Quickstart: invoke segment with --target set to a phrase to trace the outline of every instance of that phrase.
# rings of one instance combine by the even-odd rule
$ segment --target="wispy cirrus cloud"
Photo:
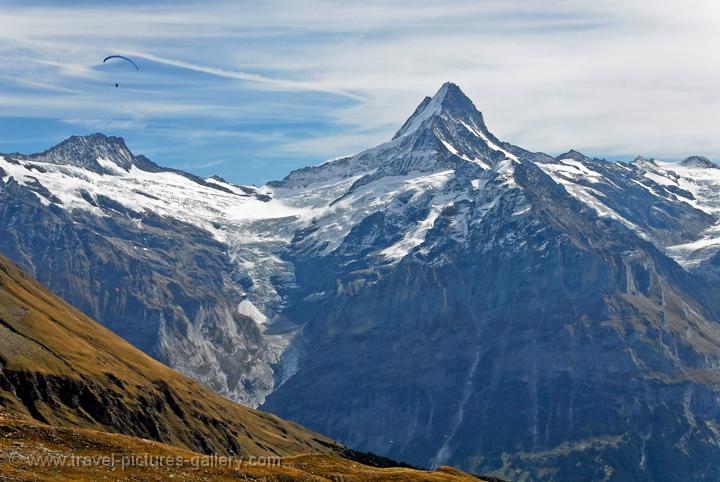
[[[364,100],[361,96],[325,85],[321,82],[275,78],[257,74],[234,70],[230,70],[204,65],[197,64],[176,59],[167,58],[143,52],[133,51],[120,51],[124,54],[148,60],[152,62],[220,77],[250,82],[258,84],[264,84],[281,90],[294,91],[304,91],[319,92],[337,95],[360,101]]]
[[[190,163],[190,162],[183,164],[176,165],[175,167],[179,169],[197,169],[202,170],[222,165],[226,162],[222,160],[213,160],[209,161],[205,161],[198,163]]]

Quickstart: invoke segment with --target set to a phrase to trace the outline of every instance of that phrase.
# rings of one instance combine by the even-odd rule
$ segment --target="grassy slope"
[[[0,258],[0,405],[52,425],[93,429],[142,437],[205,453],[230,454],[281,455],[329,451],[328,447],[316,440],[328,442],[326,438],[272,415],[243,407],[219,396],[203,386],[157,362],[55,296],[4,258]]]
[[[304,481],[342,481],[346,482],[379,481],[478,482],[479,479],[450,468],[443,468],[432,472],[401,468],[374,468],[328,454],[316,454],[285,457],[270,466],[253,465],[247,461],[232,467],[194,467],[190,465],[197,454],[180,448],[127,436],[80,429],[57,428],[0,411],[0,479],[18,481],[68,481],[91,480],[123,481],[128,480],[179,481],[194,482],[198,480],[228,481],[233,480],[253,480],[271,482]],[[66,462],[55,465],[36,463],[51,456],[53,461],[61,461],[63,456],[72,456],[83,458],[107,456],[114,453],[117,461],[132,455],[153,458],[161,457],[182,458],[184,467],[135,466],[123,468],[118,462],[113,470],[100,463],[84,465]]]

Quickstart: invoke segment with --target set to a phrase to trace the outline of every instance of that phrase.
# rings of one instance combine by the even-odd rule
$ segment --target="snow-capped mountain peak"
[[[426,97],[398,131],[392,139],[408,135],[431,123],[431,119],[440,116],[469,124],[483,131],[487,130],[481,113],[476,108],[472,102],[462,91],[458,86],[446,81],[433,97]]]
[[[571,149],[571,150],[563,154],[556,156],[554,160],[560,160],[569,159],[579,161],[588,161],[591,159],[577,150]]]
[[[96,133],[91,135],[81,136],[73,136],[46,151],[28,156],[31,160],[53,164],[68,165],[84,168],[100,173],[108,171],[108,166],[103,164],[111,163],[127,172],[134,164],[135,158],[122,138]]]
[[[703,168],[720,169],[717,164],[711,161],[707,158],[702,156],[691,156],[680,162],[680,165],[685,167],[692,168]]]
[[[406,176],[412,173],[428,174],[458,169],[474,171],[491,169],[494,165],[507,159],[514,161],[524,158],[535,160],[552,158],[543,154],[535,154],[499,140],[487,128],[482,114],[456,84],[444,83],[433,97],[426,97],[419,105],[391,140],[353,156],[341,158],[315,166],[293,171],[281,182],[271,185],[294,189],[327,184],[358,176],[363,184],[370,180],[390,176]]]

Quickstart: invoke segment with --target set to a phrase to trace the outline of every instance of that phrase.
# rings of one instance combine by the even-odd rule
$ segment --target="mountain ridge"
[[[588,479],[603,478],[605,467],[611,467],[617,480],[669,480],[715,473],[712,464],[688,468],[687,458],[713,458],[713,418],[717,397],[718,330],[717,281],[720,277],[720,175],[701,161],[662,163],[641,158],[629,164],[593,159],[574,150],[552,157],[503,142],[488,131],[483,116],[456,85],[444,84],[435,96],[424,99],[392,140],[358,154],[291,172],[285,179],[256,188],[236,186],[217,179],[205,179],[230,191],[212,191],[176,173],[129,173],[91,177],[105,192],[69,176],[60,181],[33,166],[57,173],[54,167],[21,159],[14,164],[0,158],[3,230],[11,234],[0,248],[39,273],[66,274],[68,268],[43,264],[60,256],[32,246],[31,238],[50,239],[71,224],[74,234],[61,234],[62,253],[81,252],[89,259],[113,259],[94,247],[107,241],[145,268],[139,273],[111,261],[112,278],[88,263],[82,279],[98,279],[100,287],[137,283],[145,290],[159,274],[164,296],[120,297],[120,305],[159,304],[160,322],[149,323],[145,339],[160,341],[157,354],[225,395],[265,407],[357,447],[422,464],[449,462],[473,471],[534,480],[576,480],[575,464],[581,464]],[[87,308],[100,307],[97,318],[121,331],[132,327],[112,301],[85,300]],[[164,257],[182,262],[194,275],[171,280],[171,269],[157,260]],[[674,441],[679,448],[665,447],[657,433],[688,434]],[[212,286],[213,302],[198,305],[204,285]],[[494,440],[477,433],[477,425],[494,427]],[[30,227],[19,219],[44,219]],[[155,314],[140,312],[140,318],[152,320]],[[109,220],[123,227],[103,227]],[[628,466],[627,459],[646,461]]]

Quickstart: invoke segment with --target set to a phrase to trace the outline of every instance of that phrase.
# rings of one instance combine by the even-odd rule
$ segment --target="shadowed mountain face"
[[[55,290],[70,270],[56,264],[73,252],[86,256],[89,271],[100,264],[93,246],[108,239],[127,244],[118,278],[142,282],[137,306],[159,306],[163,314],[158,324],[141,323],[147,334],[134,340],[127,308],[106,302],[97,318],[119,333],[199,380],[215,380],[213,387],[230,396],[255,403],[356,447],[426,466],[449,464],[514,480],[712,480],[720,476],[720,288],[720,168],[698,156],[671,165],[641,158],[627,164],[591,159],[573,150],[556,158],[505,143],[490,133],[482,115],[456,85],[446,83],[435,95],[424,100],[391,141],[353,156],[292,172],[284,180],[259,188],[239,187],[217,179],[199,180],[136,161],[128,167],[101,157],[99,174],[82,167],[83,182],[69,166],[18,156],[4,156],[2,227],[13,235],[0,248],[44,276]],[[93,242],[55,252],[33,239],[68,239],[62,228],[95,232]],[[112,285],[103,272],[88,271],[74,276],[101,289]],[[57,228],[25,226],[28,219],[58,216]],[[65,296],[87,296],[72,283]],[[105,223],[124,225],[123,229],[98,230]],[[183,276],[172,276],[174,262],[181,263]],[[149,244],[155,234],[170,245]],[[91,299],[82,308],[90,311],[99,304]],[[152,290],[157,279],[169,292]],[[182,293],[179,303],[167,294]],[[183,196],[173,194],[182,182]]]

